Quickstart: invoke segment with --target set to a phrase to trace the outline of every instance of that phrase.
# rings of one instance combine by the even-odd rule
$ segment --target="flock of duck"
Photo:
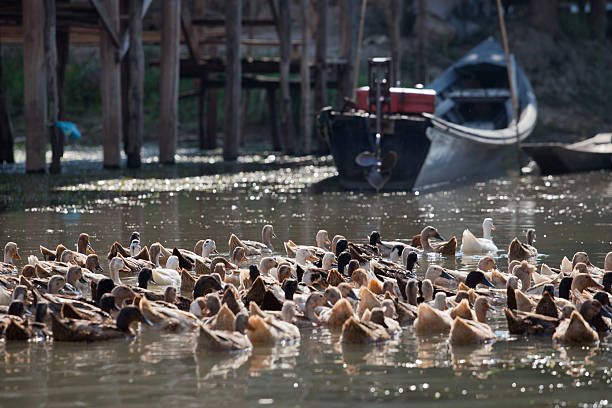
[[[452,270],[431,263],[418,278],[419,258],[434,256],[455,257],[458,242],[454,236],[448,242],[430,225],[408,240],[384,241],[379,232],[373,231],[365,242],[353,242],[338,234],[330,241],[327,230],[316,233],[315,245],[299,245],[290,240],[284,243],[285,255],[278,254],[271,243],[275,236],[272,225],[263,226],[261,242],[244,240],[231,233],[228,256],[220,256],[212,239],[199,240],[192,250],[174,247],[170,250],[158,242],[143,247],[139,232],[134,232],[127,247],[115,241],[107,254],[108,272],[103,271],[100,256],[93,251],[88,233],[79,234],[75,251],[59,243],[55,249],[40,248],[40,254],[28,256],[20,268],[16,262],[22,260],[16,243],[8,242],[4,249],[4,262],[0,264],[0,335],[7,340],[97,341],[137,336],[137,323],[142,323],[141,330],[157,330],[176,333],[192,332],[197,336],[196,351],[235,351],[296,340],[307,333],[299,329],[322,326],[341,331],[340,342],[364,344],[385,342],[398,334],[404,327],[413,325],[417,335],[446,334],[453,345],[469,345],[493,341],[497,337],[488,324],[488,312],[495,307],[503,307],[509,332],[513,334],[551,336],[555,342],[578,345],[596,343],[600,335],[611,330],[612,251],[605,258],[603,269],[592,265],[586,252],[578,252],[555,268],[542,264],[539,273],[533,265],[537,253],[534,230],[529,229],[525,244],[514,237],[508,248],[509,270],[500,272],[493,256],[499,251],[492,239],[493,221],[487,217],[483,223],[483,238],[478,238],[467,229],[463,232],[460,250],[464,255],[480,254],[477,268],[468,272]],[[137,285],[126,284],[127,277],[136,277]]]

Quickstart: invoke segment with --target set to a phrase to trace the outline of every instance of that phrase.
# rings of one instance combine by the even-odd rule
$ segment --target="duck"
[[[212,254],[217,254],[216,245],[215,241],[211,239],[207,239],[205,240],[200,240],[195,244],[193,252],[196,254],[200,254],[202,258],[209,259]]]
[[[155,327],[168,332],[182,332],[200,327],[200,322],[196,316],[189,312],[180,310],[175,307],[171,307],[167,304],[162,304],[155,302],[151,302],[145,297],[140,297],[138,305],[139,309],[143,316]]]
[[[82,341],[89,342],[116,339],[134,337],[135,333],[131,327],[132,324],[138,322],[149,324],[142,314],[139,309],[134,306],[124,306],[117,316],[115,324],[97,323],[86,320],[66,318],[62,318],[51,312],[52,330],[54,341]]]
[[[372,231],[368,237],[369,243],[372,246],[376,246],[379,250],[382,256],[387,257],[391,257],[393,250],[400,256],[404,249],[408,249],[410,251],[416,251],[416,248],[403,242],[397,241],[382,241],[380,233],[377,231]]]
[[[90,241],[90,236],[86,233],[81,233],[78,238],[76,246],[77,250],[76,252],[68,249],[62,251],[59,259],[61,262],[68,263],[72,263],[80,266],[85,267],[87,259],[87,254],[95,254],[95,252],[91,246]]]
[[[454,345],[468,345],[479,344],[490,341],[495,339],[495,335],[489,325],[480,321],[470,320],[457,316],[453,322],[450,331],[450,342]]]
[[[612,251],[611,251],[607,253],[604,260],[604,272],[612,272]]]
[[[118,285],[122,283],[118,272],[129,272],[130,270],[125,265],[123,258],[116,256],[109,261],[109,275],[113,282]]]
[[[504,308],[504,312],[507,322],[508,330],[510,334],[521,335],[543,335],[552,336],[560,322],[559,318],[533,313],[528,313],[517,311],[513,311],[509,308]]]
[[[41,245],[39,247],[42,256],[45,261],[55,261],[60,259],[61,253],[67,248],[62,244],[58,244],[55,251],[53,251]]]
[[[329,236],[327,230],[319,230],[315,236],[315,245],[299,245],[295,243],[291,240],[284,242],[284,247],[288,258],[292,258],[296,257],[297,251],[300,249],[305,249],[318,256],[322,256],[329,251],[326,246],[330,245]],[[330,244],[334,249],[337,245],[337,240]],[[345,237],[339,236],[333,237],[339,240]]]
[[[485,218],[482,224],[483,234],[483,238],[478,238],[467,228],[463,231],[462,238],[462,242],[460,250],[463,254],[471,254],[494,253],[498,251],[497,247],[493,242],[491,233],[495,228],[492,218]]]
[[[391,338],[386,329],[381,325],[368,321],[359,321],[356,317],[352,316],[345,321],[342,327],[342,333],[339,341],[344,344],[369,344],[385,342]]]
[[[179,272],[179,260],[177,256],[173,255],[167,259],[166,268],[156,268],[152,269],[153,280],[157,285],[162,286],[173,286],[177,288],[181,288],[181,276]]]
[[[414,326],[416,330],[417,334],[423,335],[424,334],[433,334],[449,332],[452,326],[453,321],[448,313],[436,309],[426,303],[422,303],[418,305],[417,318],[414,322]]]
[[[0,265],[0,274],[12,274],[16,275],[19,271],[15,263],[16,260],[21,260],[18,250],[18,245],[14,242],[8,242],[4,248],[4,261]]]
[[[262,242],[244,240],[240,240],[235,234],[231,234],[228,244],[229,246],[229,253],[232,254],[235,248],[238,246],[245,248],[246,254],[247,256],[260,255],[265,253],[269,254],[274,252],[274,249],[271,243],[271,239],[276,237],[274,230],[272,225],[267,224],[262,227]]]
[[[516,260],[520,261],[525,260],[536,257],[538,253],[537,249],[533,245],[536,241],[536,236],[535,229],[529,228],[526,234],[527,242],[522,244],[516,236],[512,241],[509,246],[508,253],[508,257],[509,261]]]
[[[574,310],[571,314],[570,318],[562,320],[557,327],[553,335],[553,341],[569,345],[586,345],[596,343],[599,341],[599,336],[596,330],[592,328],[585,320],[583,316],[579,312]]]
[[[595,299],[591,299],[585,301],[580,308],[580,313],[588,324],[598,332],[606,333],[610,331],[610,319],[612,319],[612,313],[605,308],[599,300]],[[606,297],[605,301],[610,301]],[[601,292],[600,293],[605,295],[605,293]]]
[[[233,330],[218,330],[212,329],[200,324],[196,347],[196,352],[213,351],[230,351],[234,352],[247,350],[252,348],[253,346],[249,338],[245,333],[248,317],[247,313],[239,313],[234,317]]]
[[[246,330],[249,339],[253,345],[265,345],[272,346],[280,342],[292,341],[300,338],[300,333],[298,327],[291,323],[289,323],[270,315],[266,315],[253,301],[249,305],[250,315],[248,319]]]
[[[421,232],[420,237],[420,241],[422,248],[423,253],[438,253],[444,256],[454,256],[456,251],[457,242],[456,237],[452,237],[449,241],[433,245],[431,243],[430,238],[436,238],[444,241],[444,239],[439,233],[436,228],[430,226],[426,226]]]

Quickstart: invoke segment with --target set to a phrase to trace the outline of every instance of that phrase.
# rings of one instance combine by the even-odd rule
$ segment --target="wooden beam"
[[[97,12],[99,16],[103,26],[109,35],[115,47],[120,48],[121,46],[118,30],[115,29],[111,21],[110,15],[105,3],[103,0],[90,0],[90,2],[94,8]]]
[[[102,122],[103,166],[106,168],[119,168],[121,161],[122,119],[121,76],[121,69],[120,64],[116,58],[115,48],[111,38],[107,31],[102,31],[100,37],[100,79],[102,110]],[[108,22],[115,31],[119,32],[119,2],[116,0],[103,0],[108,12]]]
[[[268,0],[270,11],[278,37],[280,38],[281,34],[281,25],[279,18],[278,7],[275,0]]]
[[[117,51],[117,61],[122,61],[129,49],[130,42],[129,25],[124,32],[121,39],[121,43]],[[153,0],[143,0],[143,7],[141,13],[141,19],[144,18]]]
[[[274,19],[264,19],[246,18],[242,20],[242,26],[251,27],[267,27],[276,25]],[[224,26],[226,21],[222,19],[204,18],[195,18],[191,21],[193,25],[204,26]]]
[[[417,38],[416,63],[417,72],[416,73],[417,83],[425,84],[427,81],[427,60],[426,56],[427,40],[427,14],[428,14],[425,0],[418,0],[417,28],[416,26]]]
[[[143,105],[144,69],[144,56],[142,42],[142,10],[143,0],[129,0],[129,7],[130,47],[128,62],[129,77],[128,94],[128,115],[127,119],[128,123],[127,148],[127,168],[139,168],[141,164],[141,150],[143,134]]]
[[[223,154],[224,160],[236,160],[238,156],[240,121],[241,72],[240,49],[241,19],[242,21],[242,0],[229,0],[225,2],[226,12],[226,67],[226,79],[224,129],[224,135]]]
[[[41,7],[40,0],[22,0],[23,11],[24,43],[23,49],[24,59],[24,114],[26,145],[26,172],[44,172],[46,164],[45,156],[46,140],[46,75],[44,39],[45,17],[45,8]]]
[[[200,46],[198,38],[194,37],[194,31],[192,23],[192,19],[191,14],[189,8],[189,1],[184,0],[182,5],[181,14],[181,22],[182,32],[184,37],[190,54],[192,59],[195,63],[199,62],[201,55],[200,50]]]
[[[10,117],[8,114],[8,106],[2,83],[2,75],[1,50],[0,53],[0,163],[6,162],[7,163],[14,163],[14,154],[13,150],[14,146],[14,141]]]
[[[206,108],[206,124],[204,146],[205,149],[215,149],[217,146],[217,130],[218,108],[218,88],[209,87],[207,82],[206,84],[201,85],[207,87],[205,104]],[[211,57],[216,57],[217,53],[217,46],[209,46],[209,53]],[[207,77],[200,77],[202,82]]]
[[[70,41],[70,32],[65,28],[56,30],[56,42],[58,59],[57,64],[57,78],[58,100],[58,117],[60,121],[66,120],[65,103],[65,77],[67,62],[68,62]]]
[[[311,44],[308,24],[311,17],[310,13],[309,0],[302,0],[302,19],[301,23],[302,35],[302,42],[303,44],[301,56],[301,121],[302,139],[305,153],[308,154],[312,151],[312,125],[313,121],[311,84],[310,73],[309,59]]]
[[[159,159],[161,163],[169,164],[175,162],[178,127],[178,105],[180,49],[181,14],[181,0],[166,0],[163,2],[162,15],[161,73],[160,94],[160,115],[159,138]],[[191,33],[186,31],[186,35]]]
[[[280,78],[281,100],[281,127],[284,143],[284,154],[295,154],[295,132],[292,113],[290,88],[289,81],[291,57],[291,48],[290,50],[291,38],[290,11],[289,0],[280,0],[279,5],[279,25],[281,33],[279,39],[281,43],[280,50]]]
[[[47,92],[49,100],[49,117],[50,125],[49,129],[52,154],[52,161],[49,169],[51,173],[56,174],[61,173],[61,158],[63,154],[63,134],[55,125],[58,119],[59,114],[57,80],[57,55],[56,32],[56,15],[55,0],[45,0],[43,7],[45,10],[45,52],[47,83]]]
[[[389,31],[391,63],[391,86],[397,86],[400,80],[401,66],[401,42],[400,29],[402,10],[402,0],[390,0],[390,5],[387,15]]]
[[[327,96],[327,37],[328,25],[327,21],[328,7],[328,0],[317,0],[317,15],[318,15],[315,57],[316,61],[314,99],[315,97],[315,111],[317,112],[324,107],[328,105]],[[322,151],[327,150],[326,142],[321,138],[317,138],[318,143],[317,150]]]

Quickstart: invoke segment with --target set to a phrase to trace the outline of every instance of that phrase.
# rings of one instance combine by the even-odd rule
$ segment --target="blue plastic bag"
[[[55,126],[61,130],[65,136],[70,138],[74,140],[79,140],[82,136],[77,126],[72,122],[60,121],[55,122]]]

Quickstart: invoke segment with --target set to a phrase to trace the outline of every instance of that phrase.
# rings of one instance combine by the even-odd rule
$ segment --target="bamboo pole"
[[[359,66],[360,52],[363,35],[365,15],[367,0],[362,0],[360,14],[359,27],[357,43],[354,66],[354,74],[352,92],[352,99],[355,99],[359,73]]]
[[[517,157],[517,162],[519,169],[519,173],[521,170],[521,158],[520,135],[518,125],[519,122],[518,103],[516,91],[516,83],[515,83],[509,49],[506,29],[501,0],[496,0],[499,20],[500,27],[504,49],[506,62],[509,86],[510,86],[514,120],[516,135]]]

